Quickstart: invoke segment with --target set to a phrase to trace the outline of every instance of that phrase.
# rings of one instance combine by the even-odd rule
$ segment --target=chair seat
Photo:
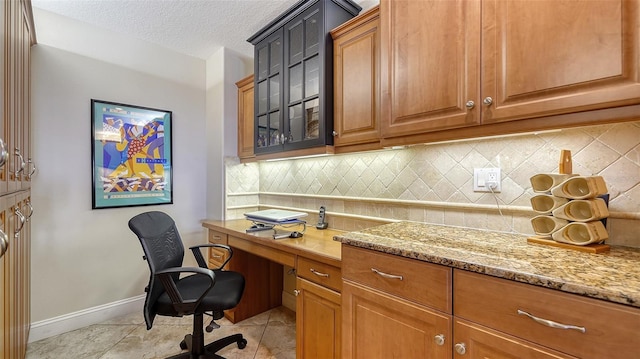
[[[215,284],[214,286],[196,309],[194,313],[202,313],[206,311],[220,311],[234,308],[237,305],[241,298],[244,286],[244,277],[239,273],[231,271],[215,271]],[[178,290],[184,300],[196,300],[210,284],[209,278],[201,275],[192,275],[180,279],[176,284]],[[156,310],[158,315],[175,316],[176,312],[167,293],[161,294],[156,303]]]

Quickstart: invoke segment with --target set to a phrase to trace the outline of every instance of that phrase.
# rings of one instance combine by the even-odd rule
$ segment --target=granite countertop
[[[622,304],[640,307],[640,249],[612,246],[610,252],[595,254],[537,244],[528,244],[525,235],[480,230],[412,222],[399,222],[379,226],[360,231],[336,235],[333,239],[346,244],[484,274]]]

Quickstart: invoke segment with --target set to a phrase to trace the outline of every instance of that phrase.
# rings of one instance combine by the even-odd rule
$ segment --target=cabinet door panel
[[[488,0],[482,2],[482,97],[493,97],[493,105],[484,107],[482,122],[486,123],[559,114],[631,104],[640,103],[640,79],[638,75],[640,39],[637,1],[612,0],[590,1],[551,0],[533,1],[504,1]]]
[[[254,157],[254,76],[252,75],[242,80],[238,81],[236,84],[238,88],[238,158],[243,159]]]
[[[299,291],[297,298],[297,317],[296,322],[297,358],[340,358],[341,316],[341,298],[339,293],[333,291],[298,277],[296,286]]]
[[[376,8],[373,13],[362,14],[365,19],[351,30],[336,34],[334,38],[334,125],[335,133],[334,143],[336,147],[347,145],[374,142],[379,142],[379,47],[379,13]]]
[[[343,358],[451,358],[450,332],[451,319],[448,315],[429,310],[416,304],[349,282],[344,280],[342,293],[343,323]],[[437,345],[435,338],[439,335],[445,336],[443,345]]]
[[[471,323],[459,320],[455,320],[454,329],[455,337],[453,346],[464,345],[464,354],[460,354],[459,349],[454,351],[454,358],[481,358],[504,359],[547,359],[576,358],[535,345],[490,329],[481,327]]]
[[[381,23],[381,53],[389,55],[381,57],[382,115],[382,137],[391,137],[427,131],[475,124],[479,122],[479,111],[470,110],[465,106],[468,100],[478,103],[480,39],[480,3],[476,1],[405,1],[382,0],[380,5]]]

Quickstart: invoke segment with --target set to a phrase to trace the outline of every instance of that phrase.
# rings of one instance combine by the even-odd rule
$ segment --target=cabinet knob
[[[8,237],[4,231],[0,230],[0,257],[2,257],[4,255],[8,248],[9,244],[9,239]]]
[[[34,163],[30,157],[27,162],[29,166],[31,169],[27,175],[27,179],[31,179],[36,171],[36,167]]]
[[[339,135],[338,134],[336,131],[332,131],[332,135],[335,137]]]
[[[490,106],[493,102],[493,101],[492,97],[486,97],[483,101],[484,104],[488,106]]]
[[[0,167],[1,167],[5,164],[7,160],[9,155],[7,149],[6,151],[6,146],[3,140],[1,138],[0,141]]]
[[[300,294],[300,290],[295,289],[293,292],[295,296],[298,296]]]
[[[22,230],[26,221],[26,218],[19,209],[19,208],[16,207],[14,210],[14,214],[19,217],[18,218],[20,223],[20,225],[18,228],[14,229],[14,237],[17,239],[19,236],[20,231]]]
[[[454,345],[454,348],[457,353],[461,355],[464,355],[466,352],[466,347],[464,343],[458,343]]]
[[[434,342],[437,344],[435,345],[441,346],[445,344],[445,336],[443,334],[439,334],[434,337]]]
[[[24,170],[26,164],[22,155],[19,149],[17,148],[15,148],[14,155],[19,157],[20,161],[20,167],[18,170],[14,171],[14,175],[17,176]]]
[[[473,109],[475,106],[475,102],[471,100],[470,100],[466,102],[466,107],[469,109]]]

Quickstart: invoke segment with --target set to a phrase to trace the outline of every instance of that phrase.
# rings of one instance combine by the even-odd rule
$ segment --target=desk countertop
[[[640,250],[622,247],[611,247],[610,253],[594,254],[536,244],[527,244],[526,236],[505,233],[411,222],[400,222],[383,225],[360,231],[336,234],[335,240],[346,244],[392,254],[503,278],[636,307],[640,307]]]
[[[341,267],[341,244],[333,240],[334,236],[344,233],[333,229],[318,230],[312,225],[307,225],[306,230],[303,236],[299,238],[295,238],[273,239],[273,230],[269,230],[249,233],[244,232],[254,223],[246,220],[243,219],[239,220],[230,220],[224,221],[206,220],[201,223],[206,228],[217,231],[260,245],[302,256],[338,267]],[[301,231],[302,227],[293,226],[288,228],[278,229],[278,231]]]

